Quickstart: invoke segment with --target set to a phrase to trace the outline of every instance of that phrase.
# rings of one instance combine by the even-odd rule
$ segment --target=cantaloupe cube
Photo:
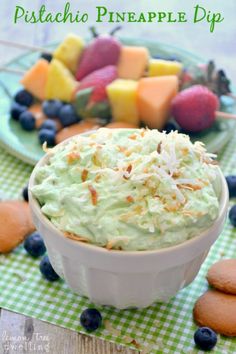
[[[118,79],[109,84],[106,88],[110,104],[111,104],[112,114],[114,121],[120,121],[129,123],[137,125],[139,124],[139,115],[137,105],[137,92],[138,82],[133,80],[126,80]]]
[[[132,46],[122,46],[122,47],[118,64],[118,77],[124,79],[128,79],[137,80],[143,76],[148,65],[149,55],[148,49],[144,47]]]
[[[178,75],[181,74],[183,67],[182,63],[175,61],[170,61],[158,59],[150,59],[149,63],[148,72],[148,76],[152,77],[155,76]]]
[[[76,72],[80,56],[81,56],[84,46],[84,42],[82,38],[74,34],[68,34],[66,38],[64,40],[56,49],[53,54],[53,57],[59,60],[64,63],[64,64],[72,73]]]
[[[71,73],[63,63],[57,59],[53,59],[49,66],[48,78],[46,88],[46,99],[58,99],[67,102],[71,102],[73,93],[78,84]]]
[[[49,62],[44,59],[39,59],[25,74],[21,80],[20,82],[24,87],[27,90],[35,97],[41,100],[44,100],[45,96],[45,92],[48,75],[49,67]]]
[[[178,91],[178,76],[166,76],[147,78],[143,78],[139,81],[138,88],[138,107],[141,120],[150,128],[162,129],[166,122],[169,116],[171,102],[174,97]]]

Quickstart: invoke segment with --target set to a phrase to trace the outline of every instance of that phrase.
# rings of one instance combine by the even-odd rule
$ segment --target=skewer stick
[[[25,73],[25,71],[17,69],[10,68],[6,67],[0,67],[0,72],[5,72],[13,74],[15,74],[23,76]]]
[[[30,45],[16,42],[0,39],[0,44],[10,47],[13,47],[21,49],[26,49],[37,52],[42,52],[50,54],[52,53],[50,51],[46,49],[41,47],[35,46]]]
[[[216,111],[215,115],[216,115],[217,118],[230,119],[236,119],[236,114],[233,114],[224,112]]]
[[[231,97],[232,99],[236,100],[236,95],[235,95],[231,93],[227,93],[227,96]]]

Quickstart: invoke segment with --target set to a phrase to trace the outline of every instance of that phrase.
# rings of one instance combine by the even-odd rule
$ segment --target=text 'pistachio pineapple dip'
[[[112,129],[102,128],[88,136],[76,136],[50,150],[47,164],[40,166],[36,169],[35,185],[32,189],[33,196],[38,200],[42,211],[57,228],[63,232],[66,236],[110,249],[131,250],[152,250],[172,246],[198,235],[210,226],[218,216],[221,187],[219,172],[212,155],[207,153],[202,143],[198,142],[192,143],[187,135],[172,132],[168,134],[146,129]]]

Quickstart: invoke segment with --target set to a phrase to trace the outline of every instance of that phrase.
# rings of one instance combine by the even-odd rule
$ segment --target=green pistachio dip
[[[47,163],[36,168],[35,184],[31,191],[41,206],[41,211],[65,236],[109,249],[113,249],[133,251],[144,250],[154,250],[175,245],[197,236],[204,230],[211,226],[219,214],[219,200],[221,192],[219,169],[215,162],[213,155],[208,153],[201,142],[192,143],[187,135],[176,132],[167,133],[146,129],[112,129],[102,128],[88,135],[79,135],[51,149],[48,153]]]

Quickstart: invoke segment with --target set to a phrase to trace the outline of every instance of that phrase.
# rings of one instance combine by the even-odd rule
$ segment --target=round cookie
[[[89,121],[82,121],[84,122],[74,124],[68,127],[64,128],[56,134],[56,144],[58,144],[63,141],[75,135],[83,133],[90,130],[96,129],[100,127],[98,123],[97,125],[97,122]]]
[[[236,336],[236,296],[234,295],[223,293],[219,291],[215,290],[209,290],[199,298],[195,304],[193,311],[193,315],[196,322],[201,326],[206,326],[223,335],[228,336]]]
[[[209,284],[219,290],[223,292],[236,295],[236,259],[224,259],[226,260],[221,260],[211,266],[208,272],[206,277]]]
[[[1,222],[0,231],[0,253],[8,253],[23,241],[26,236],[31,233],[35,230],[32,220],[29,208],[28,203],[21,201],[5,201],[0,203],[0,224]]]

